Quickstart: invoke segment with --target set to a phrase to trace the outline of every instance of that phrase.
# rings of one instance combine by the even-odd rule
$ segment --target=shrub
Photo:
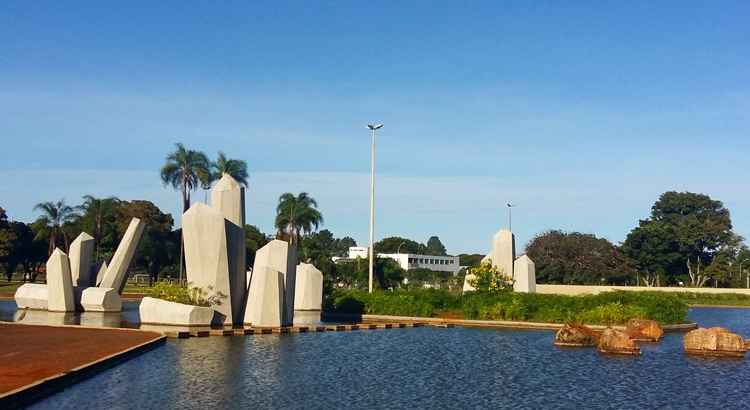
[[[623,324],[632,318],[653,319],[663,324],[682,323],[687,315],[688,305],[676,295],[657,292],[609,292],[596,295],[573,296],[517,293],[507,290],[491,292],[487,291],[470,292],[460,297],[444,290],[428,289],[424,290],[384,292],[379,291],[372,294],[357,290],[336,290],[330,311],[343,313],[397,315],[402,316],[434,316],[443,312],[459,312],[464,319],[499,320],[518,320],[551,323],[561,323],[576,321],[591,324]]]
[[[513,283],[512,278],[505,276],[503,271],[494,267],[491,262],[482,262],[480,266],[469,268],[466,275],[470,278],[468,281],[470,285],[476,289],[476,291],[493,292],[499,292],[512,289]]]
[[[213,288],[209,286],[206,290],[197,287],[193,287],[190,282],[186,286],[181,284],[165,281],[159,281],[145,291],[148,296],[178,303],[199,306],[214,306],[221,305],[222,301],[227,296],[220,292],[212,292]]]

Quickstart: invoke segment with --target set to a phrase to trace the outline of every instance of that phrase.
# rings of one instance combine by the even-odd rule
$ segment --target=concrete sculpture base
[[[321,310],[323,293],[323,275],[313,264],[302,263],[296,266],[296,278],[294,302],[294,310]]]
[[[182,304],[149,297],[142,298],[139,308],[140,318],[140,323],[188,326],[210,326],[214,318],[214,310],[209,307],[202,307]]]
[[[60,312],[71,312],[75,311],[75,301],[69,261],[68,256],[57,247],[48,260],[46,266],[46,270],[48,297],[48,310]]]
[[[536,293],[535,263],[526,255],[523,255],[514,261],[514,283],[513,287],[515,292]]]
[[[284,277],[282,273],[274,269],[267,267],[257,267],[253,270],[253,274],[248,295],[248,299],[244,319],[245,324],[262,327],[277,327],[282,326],[282,321],[284,306]]]
[[[47,285],[41,284],[24,284],[17,289],[14,298],[17,305],[18,309],[30,309],[47,310],[48,306],[48,294]]]
[[[80,305],[84,311],[105,312],[120,312],[122,309],[122,302],[117,290],[110,288],[104,288],[90,287],[85,289],[81,292]]]

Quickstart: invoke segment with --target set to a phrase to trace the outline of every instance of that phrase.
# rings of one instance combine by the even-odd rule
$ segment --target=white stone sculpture
[[[294,307],[295,310],[321,310],[323,291],[323,274],[314,265],[306,263],[302,263],[296,266],[296,277]]]
[[[211,190],[211,206],[217,210],[228,220],[238,226],[243,227],[245,223],[245,189],[232,177],[225,173],[221,178],[214,186]]]
[[[220,296],[219,303],[213,308],[224,315],[228,323],[242,323],[246,285],[244,261],[244,233],[238,234],[239,227],[228,221],[216,208],[197,202],[183,216],[183,232],[184,238],[187,280],[192,286],[201,288],[211,296]],[[237,257],[237,249],[242,246],[242,257]]]
[[[105,312],[120,312],[122,309],[122,302],[119,294],[116,289],[111,288],[89,287],[82,291],[80,301],[80,305],[84,311]]]
[[[276,269],[266,266],[256,266],[253,270],[253,275],[248,293],[248,301],[244,319],[245,323],[257,327],[278,327],[284,325],[283,321],[284,301],[284,275]]]
[[[81,232],[70,245],[69,250],[69,256],[72,280],[74,286],[86,287],[91,286],[91,264],[93,259],[95,242],[94,238],[85,232]]]
[[[290,326],[293,324],[294,306],[294,300],[296,272],[296,247],[290,246],[287,242],[279,240],[273,240],[256,252],[253,270],[253,278],[250,283],[250,288],[252,289],[256,273],[261,269],[270,268],[282,274],[283,281],[282,292],[282,301],[283,305],[281,319],[282,326]],[[252,310],[254,302],[248,293],[245,317],[247,324],[248,310]]]
[[[536,293],[535,264],[527,255],[523,255],[514,261],[514,292]]]
[[[510,230],[502,229],[494,235],[492,243],[492,248],[490,252],[482,261],[483,263],[491,259],[492,266],[501,271],[503,275],[513,279],[513,266],[515,259],[515,239],[513,234]]]
[[[145,227],[145,223],[137,218],[133,218],[130,223],[112,258],[105,274],[99,286],[105,288],[115,288],[120,294],[124,287],[129,266],[132,260]]]
[[[100,267],[96,276],[95,284],[96,286],[100,286],[106,272],[108,268],[106,261],[102,261]]]
[[[234,178],[224,173],[220,179],[211,190],[211,207],[219,211],[227,221],[225,225],[227,240],[227,247],[229,279],[229,291],[231,298],[232,313],[226,317],[235,324],[242,324],[247,287],[245,233],[244,229],[245,221],[245,190]]]
[[[469,273],[468,272],[465,276],[463,287],[463,293],[474,291],[476,290],[474,286],[470,282],[476,279],[476,275]]]
[[[56,247],[46,264],[46,270],[48,297],[48,311],[69,312],[75,311],[75,303],[69,259],[67,255]]]
[[[139,305],[140,323],[191,326],[210,326],[214,316],[214,310],[209,307],[192,306],[149,297],[144,297]]]
[[[15,293],[14,298],[17,305],[18,309],[29,309],[48,310],[48,294],[47,285],[41,284],[27,283],[19,287]]]

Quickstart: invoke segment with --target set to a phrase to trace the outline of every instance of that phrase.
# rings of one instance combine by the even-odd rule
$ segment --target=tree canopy
[[[558,230],[553,230],[541,234],[532,239],[526,248],[526,254],[534,261],[536,269],[536,278],[538,283],[577,284],[624,284],[634,278],[634,272],[625,257],[615,245],[603,238],[598,238],[593,235],[576,232],[568,233]]]
[[[212,175],[211,174],[213,180],[217,180],[221,178],[223,174],[227,174],[231,176],[239,183],[247,187],[248,185],[248,177],[247,164],[245,161],[236,159],[228,159],[223,152],[219,151],[217,159],[215,162],[211,163]]]
[[[310,233],[317,229],[324,222],[323,217],[317,207],[317,203],[307,192],[302,192],[296,196],[290,193],[285,193],[280,196],[277,208],[277,213],[275,223],[279,236],[288,240],[292,244],[296,244],[301,240],[302,236]]]
[[[428,255],[443,256],[447,255],[445,247],[437,236],[431,236],[428,240],[426,246],[426,251]]]
[[[647,277],[664,278],[668,284],[688,280],[694,285],[700,285],[697,278],[688,279],[691,269],[697,272],[699,266],[705,268],[711,265],[717,255],[722,252],[736,254],[742,241],[740,237],[733,232],[730,214],[721,201],[715,200],[704,194],[671,191],[662,194],[652,207],[650,217],[640,221],[638,226],[629,233],[622,246],[624,253],[634,260],[638,269]]]
[[[171,186],[175,189],[181,191],[184,213],[190,206],[190,193],[194,190],[209,185],[211,178],[211,164],[206,155],[202,152],[185,148],[183,144],[177,142],[175,151],[169,154],[160,172],[161,180],[165,186]]]

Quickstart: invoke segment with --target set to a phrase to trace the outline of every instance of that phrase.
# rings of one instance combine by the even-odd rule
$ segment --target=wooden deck
[[[97,328],[74,326],[55,326],[0,323],[0,343],[3,347],[0,357],[0,408],[8,409],[21,407],[112,366],[164,342],[165,338],[161,333],[129,329]]]

